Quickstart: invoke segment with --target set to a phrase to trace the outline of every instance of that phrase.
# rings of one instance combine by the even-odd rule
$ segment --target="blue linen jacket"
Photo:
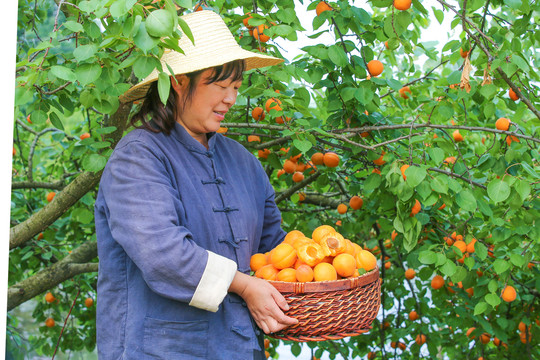
[[[237,269],[248,274],[250,257],[255,253],[268,251],[284,239],[285,233],[280,227],[281,216],[274,200],[274,191],[259,161],[239,143],[220,134],[210,134],[208,150],[191,136],[177,123],[169,136],[140,129],[133,130],[118,143],[103,173],[95,205],[95,216],[99,262],[97,314],[97,346],[100,360],[117,359],[250,359],[262,355],[262,333],[251,318],[245,303],[240,297],[227,291]]]

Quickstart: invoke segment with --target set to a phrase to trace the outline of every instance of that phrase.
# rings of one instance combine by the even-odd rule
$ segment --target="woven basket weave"
[[[337,340],[346,337],[359,335],[370,330],[372,321],[376,318],[380,305],[380,289],[381,285],[378,268],[358,277],[333,281],[300,283],[269,281],[285,298],[289,305],[289,310],[285,314],[299,320],[298,324],[268,335],[275,338],[300,342],[311,341]]]

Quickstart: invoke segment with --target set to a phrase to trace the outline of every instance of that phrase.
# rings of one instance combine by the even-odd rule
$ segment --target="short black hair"
[[[156,133],[163,132],[169,135],[175,125],[177,114],[177,110],[178,96],[171,85],[168,99],[164,106],[159,96],[157,85],[157,81],[154,81],[150,87],[141,107],[138,112],[134,114],[129,123],[138,128],[143,128]],[[246,65],[244,60],[236,60],[213,68],[213,73],[208,79],[206,83],[209,84],[229,79],[233,81],[238,81],[242,80]],[[185,74],[189,79],[188,89],[182,100],[182,109],[191,101],[197,85],[200,75],[208,69],[205,69]],[[140,126],[135,126],[138,121],[142,122]]]

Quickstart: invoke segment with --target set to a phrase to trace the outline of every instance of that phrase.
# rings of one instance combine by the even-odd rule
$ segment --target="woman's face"
[[[207,69],[198,78],[195,90],[191,99],[183,106],[183,98],[186,93],[190,79],[184,75],[177,76],[178,84],[172,80],[173,86],[178,95],[178,116],[177,120],[188,132],[192,136],[204,145],[207,144],[206,134],[210,132],[215,132],[219,129],[221,121],[223,121],[227,112],[234,104],[236,100],[239,87],[241,86],[242,81],[234,81],[229,79],[208,84],[207,80],[213,73],[214,69]]]

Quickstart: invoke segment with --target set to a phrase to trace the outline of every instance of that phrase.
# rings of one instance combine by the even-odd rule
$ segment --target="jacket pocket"
[[[187,321],[183,322],[162,320],[146,317],[144,320],[144,327],[143,350],[144,354],[156,359],[207,359],[208,337],[208,321]]]

